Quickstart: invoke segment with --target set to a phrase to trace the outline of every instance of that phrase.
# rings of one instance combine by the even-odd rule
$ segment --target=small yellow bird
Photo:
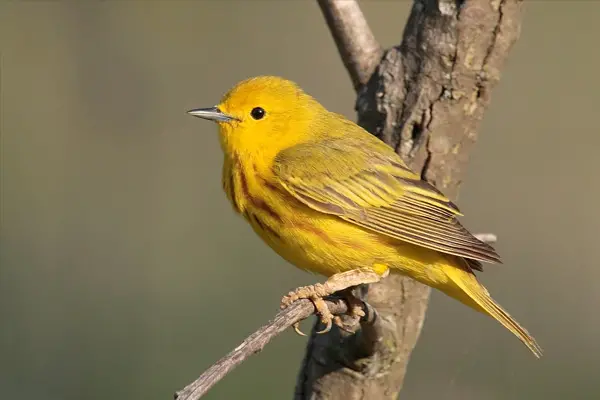
[[[264,241],[283,258],[300,268],[329,277],[325,283],[299,288],[283,298],[282,308],[301,297],[312,300],[328,332],[334,319],[322,297],[359,284],[378,282],[391,271],[403,274],[440,291],[474,309],[494,318],[515,335],[538,357],[543,353],[534,338],[491,298],[488,292],[477,280],[473,271],[482,271],[481,262],[500,263],[500,258],[492,247],[474,237],[456,220],[461,214],[456,206],[438,190],[409,169],[391,148],[353,122],[338,114],[330,112],[293,82],[274,76],[261,76],[240,82],[226,94],[218,106],[191,110],[189,114],[218,123],[224,159],[222,175],[223,188],[235,211],[241,214]]]

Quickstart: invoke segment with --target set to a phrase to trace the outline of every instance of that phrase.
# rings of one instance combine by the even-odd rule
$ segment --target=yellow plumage
[[[441,193],[410,170],[392,149],[351,121],[327,110],[292,82],[276,77],[257,77],[240,83],[226,95],[216,108],[193,110],[189,113],[219,122],[221,143],[224,154],[223,187],[235,210],[251,224],[255,232],[282,257],[300,268],[334,278],[339,274],[361,268],[370,268],[381,272],[381,266],[408,276],[441,291],[474,309],[493,317],[514,334],[538,357],[542,351],[533,338],[490,297],[487,291],[476,279],[473,270],[481,270],[481,262],[500,262],[500,258],[491,246],[480,241],[468,232],[456,218],[461,215],[457,207]]]

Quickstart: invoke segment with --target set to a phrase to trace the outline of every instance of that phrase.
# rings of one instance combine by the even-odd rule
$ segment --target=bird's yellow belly
[[[305,206],[296,209],[294,215],[277,226],[269,226],[253,216],[251,212],[245,216],[257,234],[280,256],[298,268],[326,276],[362,267],[371,267],[376,264],[381,264],[422,281],[428,281],[435,277],[428,277],[435,270],[429,267],[439,261],[439,254],[413,245],[389,238],[347,222],[338,217],[315,212]]]
[[[287,222],[276,230],[269,228],[265,229],[264,224],[258,223],[251,215],[248,219],[256,233],[277,253],[286,260],[299,268],[312,272],[328,276],[355,268],[372,265],[378,259],[375,244],[371,234],[350,226],[342,220],[336,221],[331,217],[322,215],[318,221],[302,218],[295,218]]]

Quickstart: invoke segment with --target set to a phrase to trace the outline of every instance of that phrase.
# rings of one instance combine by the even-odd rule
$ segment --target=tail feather
[[[475,276],[470,269],[466,270],[449,265],[443,269],[446,274],[463,293],[447,293],[467,305],[494,318],[521,340],[532,352],[538,359],[542,354],[542,350],[533,337],[513,318],[493,300],[486,289],[477,280]],[[465,265],[465,269],[469,267]]]

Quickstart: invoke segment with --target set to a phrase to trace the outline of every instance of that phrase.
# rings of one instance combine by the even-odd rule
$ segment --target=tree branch
[[[304,299],[295,302],[287,308],[281,311],[270,321],[249,336],[237,347],[206,370],[202,375],[175,394],[173,399],[180,400],[197,400],[236,367],[252,355],[259,352],[275,337],[290,327],[295,323],[304,320],[315,313],[315,307],[311,301]],[[376,310],[367,303],[363,301],[363,310],[366,314],[360,321],[360,330],[363,335],[369,335],[363,342],[368,343],[370,347],[375,347],[382,331]],[[348,306],[344,300],[332,298],[326,301],[329,309],[334,315],[344,315],[348,310]],[[491,243],[497,240],[496,234],[488,233],[475,235],[481,240]],[[366,353],[373,350],[365,349]]]
[[[351,78],[354,88],[358,91],[368,80],[380,61],[383,51],[370,29],[360,8],[355,0],[317,0],[333,37],[343,62]]]
[[[303,299],[295,302],[287,308],[279,312],[272,320],[249,336],[237,347],[224,357],[214,364],[197,379],[175,394],[174,399],[179,400],[196,400],[203,396],[209,389],[250,356],[259,352],[275,337],[290,327],[295,323],[305,319],[315,313],[315,307],[310,300]],[[347,304],[340,299],[326,301],[330,311],[335,315],[345,314],[348,310]],[[366,316],[361,319],[361,325],[376,325],[376,311],[366,303],[362,303]]]

